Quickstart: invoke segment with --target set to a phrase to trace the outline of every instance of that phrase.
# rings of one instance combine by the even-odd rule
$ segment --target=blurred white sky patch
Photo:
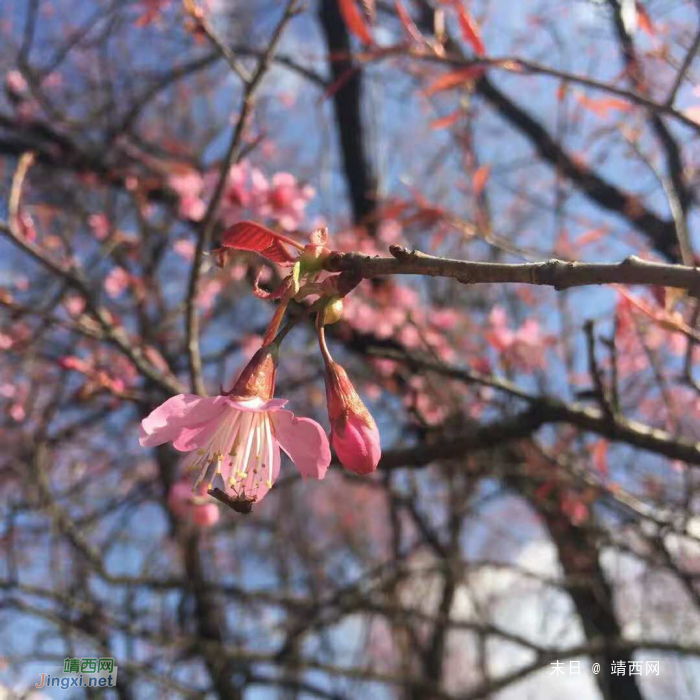
[[[583,631],[568,595],[551,583],[560,581],[562,574],[553,545],[544,539],[535,539],[524,545],[509,564],[482,567],[474,571],[467,570],[456,594],[452,612],[453,620],[493,626],[528,640],[542,647],[567,648],[586,643]],[[669,576],[658,572],[650,575],[637,558],[607,550],[603,556],[604,569],[617,588],[616,602],[625,637],[700,644],[700,628],[682,587]],[[561,674],[549,665],[492,696],[500,700],[569,700],[599,699],[591,658],[562,659]],[[690,658],[678,659],[652,651],[635,653],[635,661],[660,661],[660,676],[644,674],[638,679],[649,700],[692,700],[700,696],[700,662]],[[459,693],[474,685],[478,676],[479,652],[475,636],[467,630],[457,630],[451,635],[444,679],[447,692]],[[440,563],[427,554],[414,556],[412,563],[413,576],[401,592],[402,603],[429,616],[437,615],[442,588],[439,575],[434,572]],[[532,650],[493,635],[487,643],[488,672],[494,678],[502,677],[532,662],[536,656]]]

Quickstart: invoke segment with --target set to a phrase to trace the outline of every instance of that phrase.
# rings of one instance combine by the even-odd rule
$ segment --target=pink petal
[[[332,443],[340,461],[345,468],[359,475],[366,475],[376,470],[381,456],[381,449],[379,431],[373,421],[370,428],[364,420],[351,413],[341,428],[338,421],[332,430]]]
[[[198,505],[194,507],[190,517],[195,524],[201,527],[210,527],[218,522],[220,515],[220,511],[216,504]]]
[[[266,401],[257,397],[243,400],[237,400],[232,397],[225,397],[227,404],[233,408],[246,412],[274,412],[278,411],[288,403],[288,399],[271,399]]]
[[[144,447],[153,447],[177,439],[184,428],[197,425],[217,418],[227,407],[224,397],[203,398],[193,394],[180,394],[169,399],[150,413],[141,423],[140,445]]]
[[[173,447],[179,451],[184,452],[188,452],[205,446],[209,439],[222,422],[218,417],[211,420],[202,422],[194,425],[183,426],[172,440]]]
[[[273,423],[275,435],[283,449],[293,461],[304,478],[308,477],[323,479],[330,463],[331,456],[329,443],[322,427],[316,422],[308,418],[296,418],[292,412],[284,410],[279,410],[270,417]]]

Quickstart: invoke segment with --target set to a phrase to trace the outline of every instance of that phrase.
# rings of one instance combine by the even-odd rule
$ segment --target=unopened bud
[[[322,314],[322,321],[323,325],[330,325],[338,322],[342,318],[344,305],[342,298],[336,297],[329,300],[329,301],[323,309]]]
[[[356,474],[365,475],[375,471],[381,456],[381,449],[379,432],[374,420],[357,393],[345,370],[333,361],[326,363],[326,386],[328,413],[331,425],[331,442],[343,466]]]

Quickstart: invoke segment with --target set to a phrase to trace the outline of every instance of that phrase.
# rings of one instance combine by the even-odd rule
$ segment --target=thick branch
[[[325,269],[332,271],[354,271],[366,279],[384,275],[408,274],[452,278],[464,284],[491,283],[516,283],[552,286],[558,290],[579,286],[607,284],[650,285],[674,287],[700,293],[700,268],[646,261],[635,256],[631,256],[619,263],[587,263],[569,262],[553,259],[544,262],[513,264],[465,261],[435,257],[416,251],[410,251],[398,246],[391,246],[390,251],[394,257],[371,257],[355,253],[331,254],[325,264]]]

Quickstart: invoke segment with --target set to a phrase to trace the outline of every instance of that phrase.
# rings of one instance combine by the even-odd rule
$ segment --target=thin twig
[[[207,395],[202,375],[202,366],[199,333],[199,318],[197,310],[197,302],[202,264],[205,250],[209,248],[217,221],[217,211],[225,186],[229,169],[240,158],[246,125],[253,108],[255,92],[269,67],[285,27],[297,12],[299,0],[290,0],[280,21],[274,31],[267,49],[259,61],[256,69],[244,88],[240,112],[230,143],[220,169],[218,180],[202,222],[192,265],[188,287],[186,307],[186,339],[190,379],[193,391],[200,395]]]
[[[21,156],[13,178],[8,202],[9,224],[15,235],[21,236],[20,205],[24,181],[29,170],[35,159],[35,154],[32,152],[27,152]]]
[[[595,353],[595,326],[594,321],[589,319],[585,322],[584,327],[587,343],[587,347],[589,371],[593,380],[596,396],[603,412],[609,419],[614,420],[614,414],[608,396],[608,392],[603,380],[602,371],[597,361]]]
[[[700,29],[699,29],[691,46],[677,74],[672,88],[666,101],[665,106],[669,107],[673,107],[677,93],[681,85],[686,73],[692,62],[692,61],[700,46]]]

